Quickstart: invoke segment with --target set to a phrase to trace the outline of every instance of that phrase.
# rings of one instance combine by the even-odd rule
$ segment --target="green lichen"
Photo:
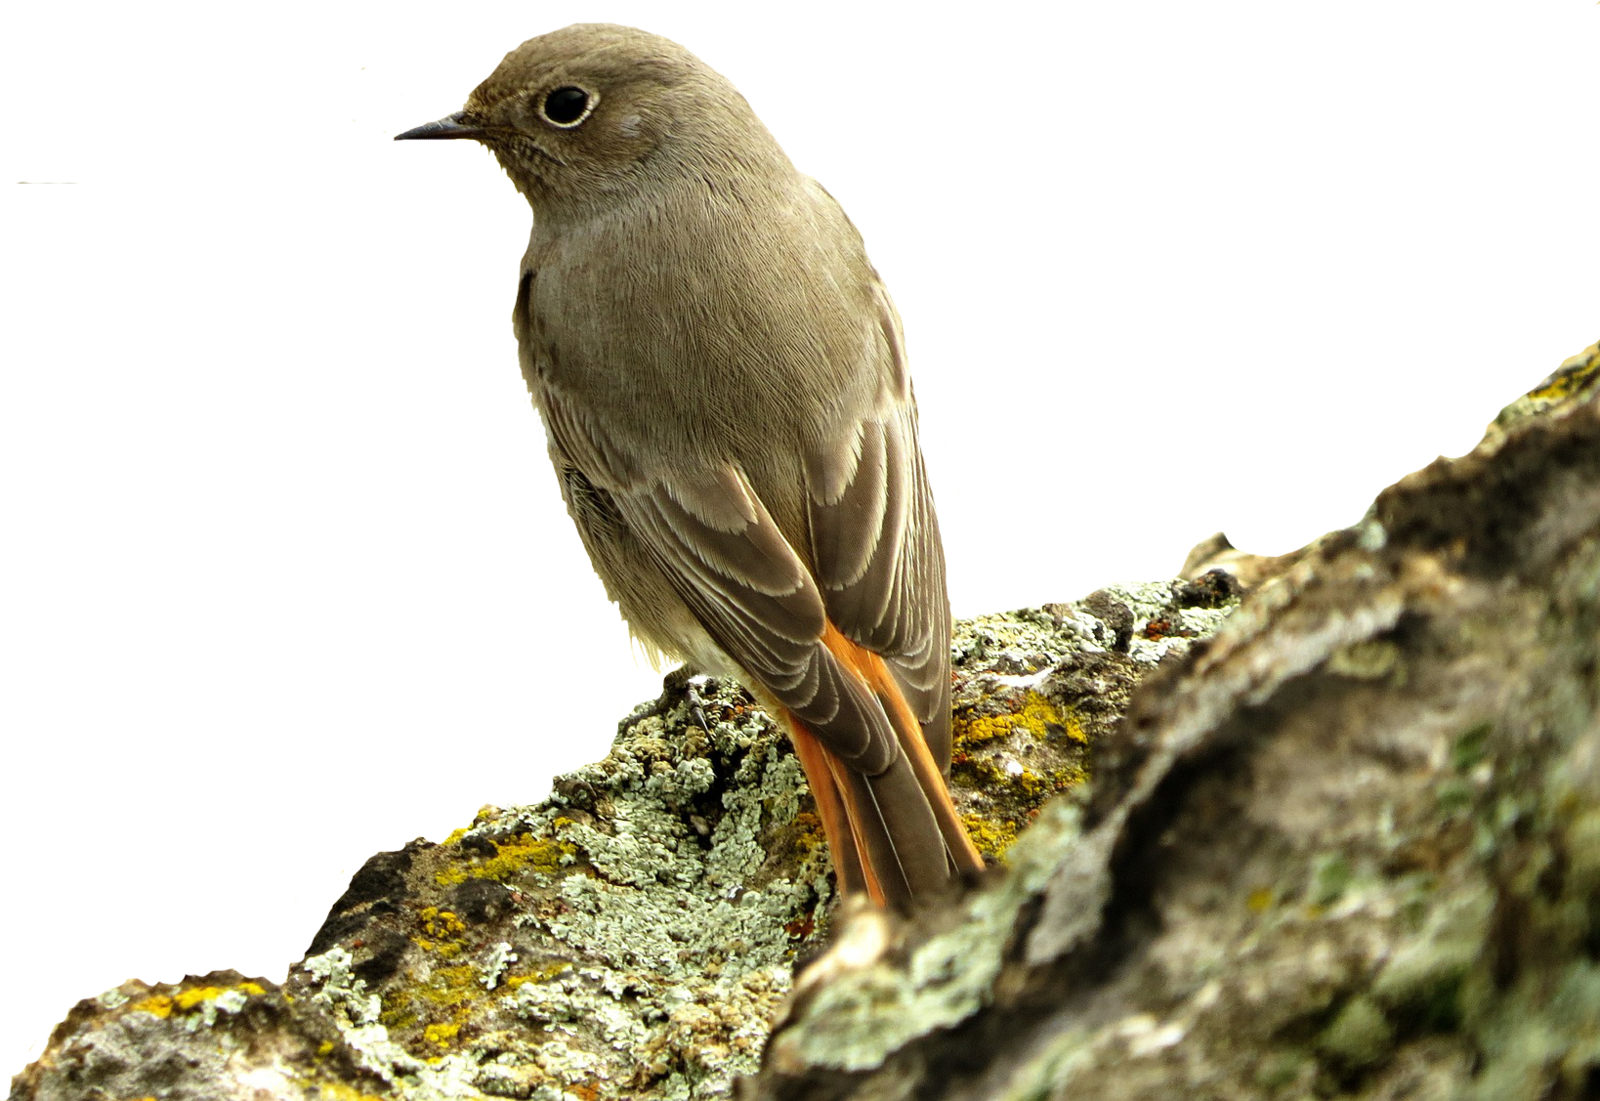
[[[1263,1060],[1254,1076],[1256,1084],[1270,1093],[1279,1091],[1293,1083],[1305,1072],[1309,1059],[1303,1054],[1296,1051],[1275,1052]]]
[[[1350,861],[1342,854],[1330,854],[1320,859],[1315,866],[1307,894],[1310,905],[1319,909],[1329,907],[1340,898],[1350,886],[1354,876]]]
[[[1449,820],[1467,811],[1474,805],[1479,785],[1457,777],[1451,777],[1434,785],[1434,793],[1441,818]]]
[[[1471,771],[1485,759],[1489,739],[1493,732],[1493,724],[1485,722],[1473,726],[1458,737],[1452,747],[1451,754],[1451,762],[1456,771],[1463,773]]]
[[[1377,1064],[1386,1058],[1392,1049],[1395,1035],[1393,1027],[1379,1006],[1370,997],[1358,996],[1345,1003],[1317,1040],[1318,1049],[1342,1068],[1356,1070]]]

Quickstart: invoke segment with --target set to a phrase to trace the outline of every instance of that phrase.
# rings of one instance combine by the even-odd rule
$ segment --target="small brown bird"
[[[578,24],[528,41],[509,54],[457,113],[397,135],[397,140],[471,138],[488,146],[534,211],[513,314],[522,371],[545,426],[563,496],[597,572],[635,634],[649,647],[705,672],[737,678],[787,724],[820,811],[841,887],[902,908],[982,865],[946,792],[950,752],[950,619],[942,548],[924,467],[899,318],[851,222],[822,186],[798,172],[732,84],[676,43],[629,27]]]

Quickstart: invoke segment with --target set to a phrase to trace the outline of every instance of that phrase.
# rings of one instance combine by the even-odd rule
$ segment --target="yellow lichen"
[[[1054,791],[1058,792],[1065,791],[1082,783],[1087,780],[1087,770],[1081,765],[1074,764],[1061,768],[1052,770],[1047,774]]]
[[[562,858],[575,855],[578,849],[570,843],[547,838],[537,838],[530,834],[523,834],[495,844],[496,854],[490,858],[469,857],[466,861],[436,873],[435,879],[439,886],[454,886],[470,878],[504,881],[527,868],[549,875],[556,875],[560,870]]]
[[[973,786],[991,793],[1010,790],[1019,803],[1036,807],[1045,797],[1065,791],[1084,780],[1082,768],[1062,768],[1043,775],[1023,766],[1019,771],[1008,771],[995,760],[962,755],[955,760],[954,767],[958,773],[972,779]]]
[[[417,936],[414,941],[423,951],[433,953],[444,958],[453,958],[461,954],[467,946],[461,935],[465,930],[465,925],[454,912],[430,906],[421,911],[419,917],[424,930],[434,938]]]
[[[1529,392],[1528,397],[1536,400],[1549,401],[1559,400],[1580,389],[1600,368],[1600,345],[1595,345],[1564,362],[1561,369],[1544,385]]]
[[[461,1027],[460,1023],[440,1023],[426,1026],[424,1030],[424,1038],[426,1042],[442,1047],[447,1046],[449,1042],[455,1038],[459,1032]]]
[[[213,1000],[232,989],[250,996],[258,996],[265,993],[264,988],[255,982],[246,981],[229,987],[207,986],[181,989],[174,995],[154,994],[131,1004],[128,1009],[149,1013],[162,1018],[170,1016],[174,1009],[187,1011],[205,1002]]]
[[[994,857],[1003,862],[1006,854],[1017,838],[1016,825],[1003,820],[989,819],[976,814],[969,813],[962,816],[962,820],[970,839],[981,854]]]
[[[428,1041],[442,1046],[448,1040],[454,1037],[471,1013],[472,1003],[485,993],[483,987],[476,982],[476,971],[470,964],[434,968],[427,983],[416,990],[417,997],[441,1011],[446,1019],[428,1024],[424,1027],[424,1036]]]
[[[379,1021],[390,1030],[394,1031],[414,1025],[418,1016],[411,1008],[412,995],[410,990],[405,984],[399,984],[385,995]]]
[[[953,744],[958,751],[1011,735],[1018,726],[1031,730],[1037,738],[1045,739],[1056,733],[1082,744],[1088,741],[1080,721],[1073,715],[1065,713],[1040,693],[1029,690],[1025,695],[1022,707],[1014,712],[996,715],[957,717],[954,726]]]
[[[173,1011],[173,1001],[164,994],[155,994],[154,997],[147,997],[147,999],[140,999],[129,1007],[142,1013],[152,1013],[156,1016],[170,1016]]]
[[[421,910],[421,917],[424,929],[431,935],[437,937],[453,937],[465,931],[465,925],[454,912],[430,906]]]
[[[569,961],[552,961],[525,974],[507,976],[504,981],[506,986],[513,990],[528,982],[539,983],[547,982],[565,972],[571,970],[572,965]]]
[[[344,1083],[319,1083],[319,1101],[384,1101],[380,1096],[364,1093]]]
[[[801,861],[807,859],[825,843],[821,820],[817,815],[809,811],[799,811],[793,820],[794,830],[791,841],[794,852]]]

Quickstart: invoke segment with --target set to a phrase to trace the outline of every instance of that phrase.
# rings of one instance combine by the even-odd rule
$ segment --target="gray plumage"
[[[834,760],[807,770],[814,789],[833,780],[846,807],[847,836],[829,836],[844,885],[901,905],[942,888],[956,870],[980,867],[942,788],[950,751],[949,615],[942,548],[917,436],[917,419],[898,316],[849,219],[821,186],[799,173],[730,83],[673,42],[629,28],[580,24],[531,40],[511,53],[456,114],[400,137],[471,137],[489,146],[535,212],[512,315],[522,370],[544,424],[563,495],[596,570],[637,636],[653,649],[707,671],[740,678],[766,703],[788,713],[798,742],[811,732]],[[916,722],[896,725],[896,691]],[[876,654],[893,687],[875,681]]]

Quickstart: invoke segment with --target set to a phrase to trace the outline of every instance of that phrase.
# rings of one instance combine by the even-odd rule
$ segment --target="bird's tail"
[[[817,803],[843,893],[866,891],[878,904],[908,908],[914,900],[941,892],[958,874],[983,870],[983,860],[971,843],[923,735],[923,730],[880,656],[848,640],[829,624],[822,641],[840,665],[856,677],[876,701],[901,750],[886,768],[872,776],[846,765],[794,712],[784,711],[798,755]]]

